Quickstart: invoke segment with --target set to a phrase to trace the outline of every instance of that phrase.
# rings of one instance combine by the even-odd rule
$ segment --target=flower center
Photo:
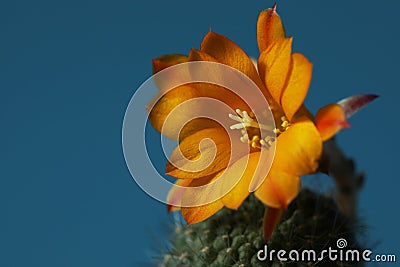
[[[253,112],[248,113],[247,111],[243,111],[239,109],[235,109],[237,114],[229,114],[229,118],[237,122],[229,127],[233,130],[241,130],[241,134],[240,141],[244,143],[248,143],[252,148],[258,148],[258,149],[271,147],[273,143],[278,136],[285,131],[290,127],[290,123],[285,116],[281,116],[279,123],[274,123],[280,127],[274,128],[270,125],[259,123],[254,117]],[[260,137],[261,130],[267,133],[267,136],[263,138]]]

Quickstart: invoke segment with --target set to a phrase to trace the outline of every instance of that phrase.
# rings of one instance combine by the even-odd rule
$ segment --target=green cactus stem
[[[264,209],[263,204],[252,195],[237,210],[223,209],[206,221],[188,226],[178,225],[173,233],[170,251],[163,256],[162,261],[157,266],[162,267],[173,267],[186,266],[201,267],[234,266],[238,267],[261,266],[362,266],[361,262],[334,262],[326,260],[317,263],[313,261],[301,262],[280,262],[276,258],[272,261],[260,261],[257,257],[257,252],[265,246],[262,229],[262,224]],[[357,240],[357,222],[340,211],[334,200],[330,197],[317,194],[308,189],[302,189],[296,198],[284,213],[280,222],[271,237],[267,245],[269,249],[279,250],[283,249],[287,251],[294,250],[300,251],[312,249],[319,252],[330,247],[337,249],[337,239],[344,238],[348,243],[346,249],[356,249],[361,250]]]

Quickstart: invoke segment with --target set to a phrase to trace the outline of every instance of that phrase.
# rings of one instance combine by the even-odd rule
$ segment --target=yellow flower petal
[[[192,48],[190,52],[188,57],[189,61],[203,61],[218,62],[218,60],[212,56],[205,52],[194,48]]]
[[[153,127],[164,135],[173,140],[180,140],[197,131],[207,128],[218,127],[218,124],[206,118],[200,118],[193,120],[195,114],[200,112],[204,107],[199,103],[193,102],[189,105],[180,106],[178,113],[177,111],[171,113],[177,106],[187,101],[201,96],[194,88],[184,85],[173,89],[165,94],[160,98],[149,112],[149,119]],[[158,95],[153,99],[158,99],[160,95]],[[151,103],[155,101],[156,100],[152,100]]]
[[[230,90],[223,87],[212,84],[202,83],[196,83],[191,86],[197,91],[200,96],[209,98],[220,101],[227,105],[232,110],[227,110],[227,107],[223,107],[222,104],[212,108],[215,113],[213,117],[217,118],[222,115],[228,119],[228,113],[234,113],[235,109],[246,110],[251,110],[249,106],[243,101],[241,97],[234,93]],[[210,106],[204,107],[204,109],[210,110]],[[233,121],[227,120],[231,123]]]
[[[289,203],[296,197],[299,187],[299,176],[317,171],[318,161],[322,151],[322,144],[320,136],[316,128],[312,122],[305,117],[292,125],[277,138],[277,142],[274,160],[270,171],[267,177],[260,187],[256,191],[256,196],[268,206],[276,208],[286,208]]]
[[[212,128],[210,129],[205,129],[194,133],[181,141],[178,147],[175,148],[172,153],[167,164],[166,171],[167,174],[180,179],[195,179],[204,177],[218,172],[221,170],[226,168],[231,158],[231,145],[229,137],[225,130],[222,128]]]
[[[188,61],[188,57],[184,55],[178,54],[171,54],[169,55],[164,55],[152,60],[153,70],[153,74],[154,74],[168,67],[178,64],[183,63]]]
[[[232,187],[236,181],[238,181],[232,190],[222,198],[222,203],[227,207],[233,209],[237,209],[241,204],[245,200],[249,194],[249,186],[251,181],[254,177],[258,165],[262,164],[259,160],[261,152],[255,152],[245,156],[240,159],[227,169],[219,179],[224,179],[224,189]],[[237,176],[242,175],[239,177]]]
[[[277,142],[275,156],[271,169],[271,172],[284,172],[295,176],[299,176],[312,173],[316,171],[318,167],[318,161],[322,152],[322,141],[319,133],[313,122],[304,117],[300,120],[295,122],[284,132],[277,138]]]
[[[233,111],[237,109],[244,110],[251,110],[249,106],[243,101],[241,97],[234,93],[230,90],[223,87],[219,86],[209,83],[196,83],[191,85],[198,93],[199,95],[207,97],[221,101],[228,105]],[[217,62],[217,59],[203,51],[195,49],[191,49],[188,57],[190,61],[204,61]],[[227,79],[226,77],[216,77],[215,79],[216,81],[220,80]],[[208,75],[220,75],[217,73],[211,73]],[[221,75],[226,75],[226,73],[221,73]]]
[[[291,54],[292,38],[281,38],[273,41],[271,45],[260,56],[258,60],[258,68],[261,78],[266,85],[268,91],[277,103],[280,103],[281,97],[290,72],[291,64]]]
[[[228,116],[229,113],[234,113],[234,109],[250,110],[248,106],[236,95],[227,89],[215,85],[201,83],[203,84],[194,84],[181,86],[173,89],[166,93],[160,98],[157,96],[148,104],[148,109],[158,99],[156,103],[149,112],[149,119],[153,127],[164,135],[173,140],[181,140],[194,133],[202,129],[220,127],[220,125],[214,120],[218,120],[226,126],[232,124],[231,120]],[[204,99],[206,98],[214,100],[213,102]],[[223,102],[218,104],[217,100]],[[223,106],[224,102],[227,106]],[[213,119],[204,118],[208,117]]]
[[[322,152],[322,144],[320,136],[317,129],[312,121],[304,117],[291,125],[288,130],[283,133],[279,136],[275,156],[274,163],[278,164],[280,169],[292,174],[299,175],[309,174],[315,172],[318,167],[318,161]]]
[[[344,110],[339,104],[329,104],[318,111],[315,119],[315,123],[317,127],[323,141],[327,140],[334,136],[337,132],[344,128],[350,127],[350,124],[347,122]]]
[[[219,62],[230,66],[240,71],[245,74],[254,81],[257,86],[263,91],[266,91],[263,84],[252,61],[246,53],[237,45],[225,36],[215,33],[210,31],[204,38],[201,44],[201,51],[205,52],[214,58]]]
[[[312,71],[312,65],[305,56],[300,53],[292,53],[292,70],[288,80],[287,85],[283,92],[281,100],[282,107],[287,117],[290,121],[294,115],[299,109],[303,103],[308,91],[309,86],[311,81]]]
[[[205,187],[199,188],[200,187],[209,184],[213,182],[217,179],[215,176],[210,176],[199,179],[196,179],[191,182],[189,186],[185,191],[182,198],[182,206],[181,211],[182,215],[188,224],[191,224],[203,221],[204,220],[211,216],[222,208],[223,204],[219,198],[219,193],[213,185]],[[208,203],[203,205],[199,205],[199,203]],[[190,190],[193,188],[195,190]]]
[[[221,199],[222,196],[219,190],[221,184],[217,180],[219,179],[218,174],[214,174],[197,179],[193,179],[189,185],[184,192],[182,198],[181,207],[196,207],[206,205]]]
[[[220,210],[223,206],[222,201],[221,203],[220,199],[209,204],[201,206],[195,207],[182,207],[181,211],[184,218],[189,225],[195,223],[200,222],[208,218]]]
[[[234,113],[235,109],[246,110],[251,110],[245,102],[237,95],[230,90],[220,86],[208,83],[191,83],[191,84],[180,86],[166,92],[160,91],[158,95],[148,104],[148,110],[156,102],[149,114],[150,121],[154,128],[169,138],[175,140],[180,140],[197,131],[208,128],[218,127],[218,124],[209,119],[202,118],[193,120],[193,118],[200,117],[208,117],[221,120],[227,124],[232,123],[228,116],[229,113]],[[202,51],[192,49],[189,55],[190,61],[216,61],[213,57]],[[179,106],[179,111],[172,112],[177,106],[187,102],[184,106]],[[201,97],[211,99],[207,103],[205,99],[201,100]],[[162,81],[157,80],[157,85],[162,85]],[[222,102],[222,103],[217,103],[216,99]],[[211,103],[211,100],[216,100]]]
[[[188,69],[184,67],[178,67],[180,68],[173,71],[169,71],[163,72],[162,76],[156,75],[151,78],[160,91],[165,92],[171,85],[172,81],[180,81],[182,76],[187,77],[188,73]],[[175,65],[187,62],[188,61],[188,57],[184,55],[176,54],[170,54],[168,55],[164,55],[152,60],[153,74],[155,74],[163,70]]]
[[[259,15],[257,23],[257,40],[260,54],[265,51],[272,42],[272,41],[276,39],[285,37],[285,33],[283,25],[281,20],[279,16],[276,12],[276,4],[274,7],[266,10],[262,11]]]
[[[299,189],[300,183],[300,177],[283,172],[271,171],[265,180],[259,188],[255,191],[255,195],[266,205],[270,207],[281,209],[286,209],[290,203],[297,195]]]

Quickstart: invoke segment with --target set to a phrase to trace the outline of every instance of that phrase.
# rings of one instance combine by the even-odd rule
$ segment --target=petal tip
[[[271,9],[272,12],[276,13],[277,5],[277,3],[275,2]]]
[[[366,104],[367,103],[369,103],[376,99],[380,97],[379,95],[373,94],[365,94],[364,96]]]
[[[351,128],[351,124],[346,120],[341,122],[340,121],[340,125],[343,129],[346,128]]]
[[[374,100],[379,97],[378,95],[374,94],[363,94],[359,95],[355,95],[344,99],[338,102],[339,105],[343,108],[346,118],[348,118],[355,114],[355,113]]]
[[[273,232],[280,220],[282,216],[283,210],[281,209],[273,208],[266,206],[263,223],[264,236],[264,240],[266,244],[269,240]]]
[[[372,99],[373,100],[380,97],[379,95],[373,94],[369,94],[369,95]]]
[[[173,208],[173,206],[171,205],[167,205],[167,212],[170,213],[172,212]]]
[[[159,59],[151,59],[151,61],[153,69],[153,73],[157,72],[161,67],[160,68],[160,64]]]

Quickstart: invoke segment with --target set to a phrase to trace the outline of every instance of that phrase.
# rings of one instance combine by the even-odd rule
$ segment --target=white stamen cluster
[[[235,111],[239,116],[231,114],[229,114],[229,118],[230,118],[240,123],[238,123],[231,126],[230,125],[230,129],[243,129],[247,127],[250,127],[259,128],[258,123],[251,118],[247,112],[248,111],[241,111],[240,109],[236,109]]]
[[[238,122],[238,123],[231,125],[229,129],[236,130],[241,129],[242,137],[240,137],[240,141],[244,143],[248,143],[251,147],[255,148],[259,148],[264,147],[269,148],[275,140],[272,136],[268,136],[262,140],[259,135],[253,135],[250,140],[247,129],[245,128],[253,128],[271,131],[271,132],[276,130],[267,125],[261,124],[256,121],[252,118],[254,114],[243,111],[239,109],[235,110],[238,115],[229,114],[229,118],[230,118]]]

